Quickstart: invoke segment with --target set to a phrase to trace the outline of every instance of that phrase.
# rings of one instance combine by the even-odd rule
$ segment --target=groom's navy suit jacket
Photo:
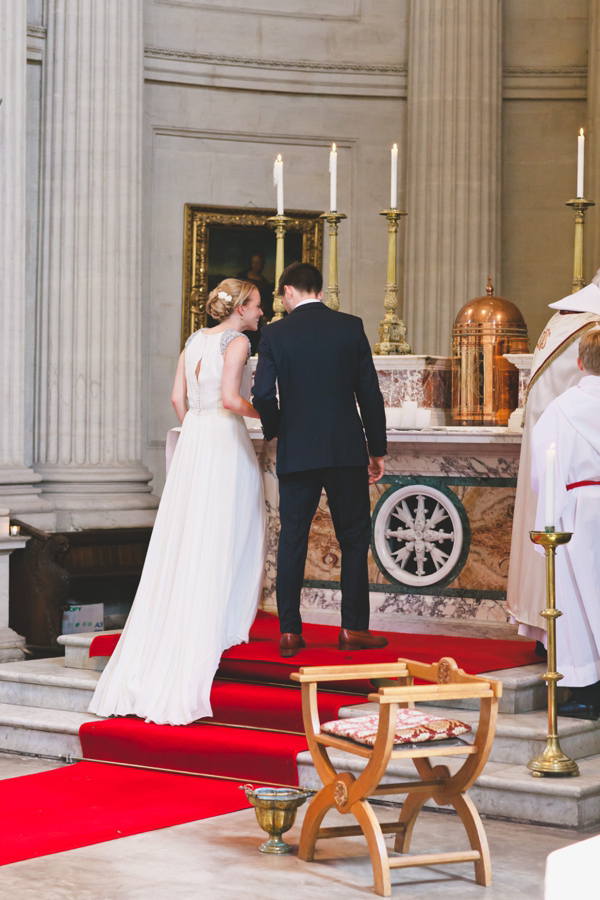
[[[258,349],[258,360],[253,391],[253,404],[259,413],[266,441],[278,436],[277,455],[277,474],[284,474],[321,468],[368,465],[367,440],[369,455],[381,457],[386,454],[386,428],[384,406],[370,347],[360,318],[331,310],[321,302],[298,306],[291,314],[263,328]],[[279,386],[279,403],[276,394],[276,381]]]

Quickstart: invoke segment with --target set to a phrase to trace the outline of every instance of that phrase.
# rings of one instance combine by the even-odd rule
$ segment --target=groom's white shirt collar
[[[299,308],[300,306],[311,303],[320,303],[321,301],[316,298],[309,298],[304,300],[297,303],[295,307],[295,309]]]

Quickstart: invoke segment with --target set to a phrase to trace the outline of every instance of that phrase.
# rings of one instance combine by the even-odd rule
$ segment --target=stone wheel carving
[[[407,485],[391,494],[382,504],[375,523],[374,538],[376,551],[385,570],[398,582],[414,587],[427,586],[442,581],[449,575],[459,559],[463,544],[463,528],[458,510],[447,495],[433,487],[422,485]]]

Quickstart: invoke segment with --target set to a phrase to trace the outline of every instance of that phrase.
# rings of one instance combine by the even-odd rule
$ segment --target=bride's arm
[[[225,351],[222,381],[222,400],[224,408],[243,416],[255,418],[260,417],[250,402],[241,397],[239,392],[244,368],[248,355],[248,341],[244,336],[243,341],[237,338],[233,339]]]
[[[184,362],[184,350],[180,355],[176,371],[175,379],[172,394],[172,403],[181,425],[187,412],[186,395],[185,365]]]

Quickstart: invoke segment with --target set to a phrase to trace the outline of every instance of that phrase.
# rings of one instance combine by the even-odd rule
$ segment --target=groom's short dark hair
[[[294,262],[285,268],[279,279],[278,290],[279,295],[282,296],[286,285],[294,288],[304,294],[313,294],[317,295],[322,291],[323,283],[322,275],[318,268],[308,263]]]

